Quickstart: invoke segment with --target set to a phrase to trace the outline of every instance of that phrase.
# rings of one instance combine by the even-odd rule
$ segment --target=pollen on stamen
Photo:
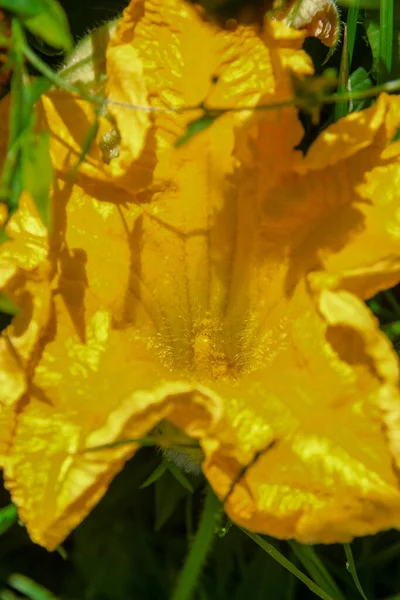
[[[194,334],[192,339],[193,355],[193,369],[197,376],[215,379],[226,378],[229,374],[229,361],[225,352],[221,350],[219,340],[219,333],[221,333],[221,328],[208,315],[203,319],[194,325]]]

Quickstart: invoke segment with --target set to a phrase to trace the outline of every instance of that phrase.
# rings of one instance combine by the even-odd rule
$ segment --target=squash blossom
[[[117,442],[146,436],[162,422],[202,449],[202,470],[232,519],[242,526],[280,538],[294,538],[302,542],[340,542],[400,525],[400,430],[399,365],[397,356],[363,300],[400,281],[399,141],[391,141],[400,124],[400,98],[382,95],[372,108],[351,115],[325,130],[304,157],[296,148],[303,134],[295,107],[253,111],[257,105],[275,104],[291,98],[290,77],[311,74],[311,62],[301,48],[305,34],[269,19],[260,27],[232,22],[225,29],[182,0],[134,0],[126,10],[107,49],[107,95],[111,117],[100,117],[98,135],[84,161],[75,169],[96,110],[90,103],[64,92],[49,92],[37,106],[37,127],[51,131],[51,153],[55,174],[52,191],[53,225],[49,233],[41,223],[30,195],[23,192],[18,210],[7,225],[8,240],[0,246],[0,288],[20,309],[0,338],[0,455],[6,484],[33,541],[53,550],[102,497],[112,479],[139,446]],[[199,106],[229,109],[184,144],[176,145],[192,122],[203,114]],[[8,101],[2,102],[1,139],[4,145]]]

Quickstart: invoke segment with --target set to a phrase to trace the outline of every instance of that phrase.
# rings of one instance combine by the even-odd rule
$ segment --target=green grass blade
[[[273,546],[267,542],[260,536],[244,529],[239,528],[266,552],[286,569],[301,581],[316,595],[323,600],[335,600],[334,598],[322,589],[285,557]]]
[[[399,340],[400,336],[400,322],[399,320],[387,324],[381,325],[381,328],[386,334],[392,342],[396,342]]]
[[[285,592],[284,600],[295,600],[296,596],[298,580],[297,577],[296,577],[291,574],[287,583],[286,594]]]
[[[372,555],[364,560],[358,562],[359,568],[368,568],[380,566],[380,567],[393,560],[397,559],[400,555],[400,541],[397,542],[381,551]]]
[[[29,600],[59,600],[54,594],[37,583],[31,579],[23,575],[17,574],[12,574],[8,580],[8,584],[13,588],[19,592],[25,594]]]
[[[192,596],[194,592],[203,566],[215,537],[217,527],[222,515],[222,504],[208,485],[204,511],[191,548],[179,577],[176,588],[171,600],[189,600]]]
[[[347,46],[346,50],[347,54],[347,74],[349,75],[351,71],[351,66],[352,66],[354,50],[356,38],[357,26],[359,18],[360,4],[360,0],[354,0],[354,2],[349,9],[347,23]]]
[[[359,16],[360,0],[355,0],[349,9],[347,22],[345,32],[344,45],[342,53],[338,90],[339,93],[344,92],[348,87],[347,83],[350,75],[356,37],[357,25]],[[347,102],[342,102],[335,105],[334,120],[336,121],[347,114],[349,106]]]
[[[339,600],[345,600],[345,598],[313,547],[304,545],[294,541],[290,541],[289,544],[298,559],[316,583],[323,589],[333,597]]]
[[[22,183],[22,173],[20,161],[20,146],[18,143],[24,123],[24,70],[23,59],[20,44],[20,26],[15,17],[12,22],[12,29],[13,51],[14,58],[13,63],[14,71],[11,80],[11,104],[9,120],[9,137],[6,158],[3,165],[2,178],[3,187],[6,191],[10,215],[17,210],[19,198],[23,188]]]
[[[18,515],[16,507],[12,504],[0,509],[0,535],[6,531],[17,521]]]
[[[379,8],[379,4],[380,0],[360,0],[359,4],[361,8],[367,8],[374,9]],[[345,7],[350,7],[354,6],[355,2],[357,2],[357,0],[338,0],[338,4]]]
[[[399,303],[394,294],[392,291],[387,291],[387,290],[383,292],[383,294],[387,300],[394,312],[396,317],[400,318],[400,307]]]
[[[0,600],[21,600],[21,596],[18,596],[9,590],[5,589],[4,590],[0,590]]]
[[[378,84],[389,79],[392,71],[393,59],[394,18],[394,0],[381,0],[380,11],[380,30],[379,53],[378,80]]]
[[[346,564],[348,570],[352,576],[355,584],[360,594],[364,600],[368,600],[364,592],[360,582],[358,576],[353,556],[350,544],[343,544],[345,552],[347,561],[347,566]]]
[[[185,524],[187,540],[191,541],[193,537],[193,528],[192,524],[193,516],[193,496],[190,494],[188,494],[185,501]]]

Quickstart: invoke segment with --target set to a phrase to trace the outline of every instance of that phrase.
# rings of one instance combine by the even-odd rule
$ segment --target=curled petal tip
[[[341,30],[339,12],[334,0],[296,0],[294,3],[290,3],[290,8],[286,8],[278,17],[292,27],[305,30],[309,36],[319,38],[322,43],[330,48],[335,49],[339,40]]]

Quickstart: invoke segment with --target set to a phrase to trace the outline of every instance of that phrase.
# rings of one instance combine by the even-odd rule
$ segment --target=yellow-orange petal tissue
[[[399,143],[392,141],[400,121],[400,105],[398,97],[382,95],[372,108],[350,115],[325,130],[311,147],[306,157],[295,166],[293,173],[264,200],[265,215],[270,228],[290,253],[291,266],[286,279],[287,290],[291,289],[305,273],[311,272],[310,279],[314,287],[343,287],[366,299],[383,289],[395,285],[399,279],[400,235],[398,182],[400,177],[399,158]]]
[[[13,235],[0,248],[0,283],[21,310],[0,336],[0,446],[5,482],[33,541],[53,550],[82,521],[141,442],[162,420],[167,431],[180,431],[203,450],[203,472],[235,522],[256,531],[304,542],[338,542],[400,525],[398,357],[362,299],[400,280],[397,222],[398,142],[391,142],[400,120],[399,100],[382,96],[373,108],[350,116],[324,131],[305,157],[296,149],[303,131],[294,106],[289,106],[291,74],[311,74],[311,63],[300,47],[305,35],[278,22],[238,24],[227,29],[207,19],[186,0],[135,0],[127,8],[107,49],[109,115],[98,117],[88,102],[55,90],[44,97],[37,110],[38,126],[50,129],[55,180],[52,192],[54,230],[48,234],[38,220],[32,201],[25,193],[8,226]],[[84,160],[81,154],[88,128],[99,117],[99,133]],[[214,121],[188,137],[188,125],[211,113]],[[253,109],[260,104],[274,105],[267,110]],[[184,459],[189,466],[194,453]]]
[[[230,454],[205,446],[206,459],[203,468],[208,478],[222,499],[228,494],[232,481],[246,463],[251,464],[237,482],[227,502],[227,511],[233,520],[245,527],[281,538],[294,538],[304,543],[327,543],[348,541],[354,537],[398,525],[400,514],[398,477],[393,465],[394,448],[389,439],[399,428],[398,360],[387,339],[379,331],[378,324],[361,302],[347,293],[323,292],[316,309],[300,285],[282,315],[274,339],[269,338],[275,355],[264,361],[265,366],[246,374],[228,386],[226,382],[216,385],[227,404],[226,417],[220,436],[230,447]],[[389,433],[383,425],[390,422]]]

